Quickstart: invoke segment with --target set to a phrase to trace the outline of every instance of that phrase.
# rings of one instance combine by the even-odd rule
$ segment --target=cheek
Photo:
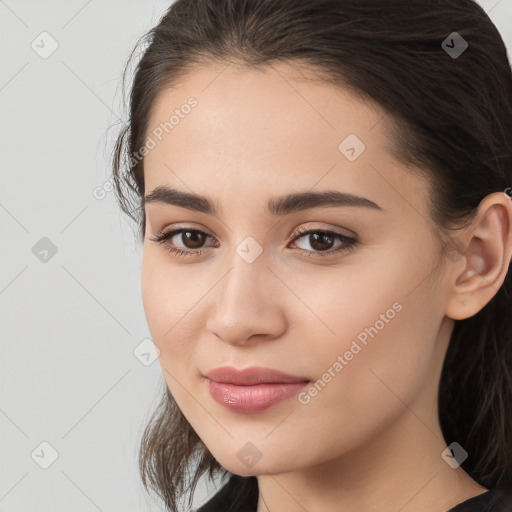
[[[141,270],[141,288],[143,305],[146,318],[154,343],[162,350],[161,342],[165,329],[167,314],[168,288],[165,283],[167,278],[161,270],[161,267],[149,251],[145,249],[143,255]]]
[[[202,294],[201,289],[197,289],[197,283],[192,283],[191,273],[170,264],[165,258],[151,250],[144,250],[141,268],[141,288],[143,305],[147,322],[153,341],[160,351],[160,361],[168,367],[176,367],[183,362],[181,358],[187,357],[194,348],[195,330],[200,329],[195,306]]]
[[[310,355],[309,364],[316,382],[302,398],[309,418],[322,418],[327,426],[330,422],[332,428],[341,423],[353,433],[367,431],[370,425],[377,425],[404,409],[403,402],[410,402],[428,381],[434,358],[439,319],[443,316],[430,304],[437,304],[436,298],[425,277],[430,269],[420,263],[407,264],[397,258],[388,266],[385,273],[345,276],[345,287],[341,289],[339,283],[330,284],[322,299],[320,293],[309,297],[314,304],[313,308],[333,332],[328,332]]]
[[[187,285],[186,272],[178,271],[167,263],[158,255],[149,252],[144,252],[141,270],[141,287],[144,310],[148,326],[153,341],[160,351],[159,362],[168,388],[182,412],[189,421],[194,421],[194,406],[190,399],[190,390],[196,388],[191,388],[190,383],[191,374],[197,370],[194,355],[197,349],[195,340],[199,340],[198,319],[194,317],[195,311],[193,305],[198,299],[183,291],[183,287]]]

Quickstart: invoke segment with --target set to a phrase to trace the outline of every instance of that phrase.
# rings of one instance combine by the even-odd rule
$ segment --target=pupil
[[[331,244],[331,243],[327,242],[327,247],[325,247],[325,244],[320,243],[320,247],[316,247],[318,240],[322,240],[325,242],[326,240],[330,240],[330,236],[326,234],[318,235],[320,234],[312,234],[311,237],[313,237],[314,243],[310,242],[312,247],[321,250],[329,249]]]
[[[185,234],[188,241],[192,241],[192,246],[188,248],[195,248],[200,247],[202,242],[201,237],[202,239],[202,234],[196,231],[188,231],[183,234]],[[187,245],[188,247],[188,244],[184,244]],[[199,243],[196,242],[199,241]],[[195,243],[196,245],[193,244]]]

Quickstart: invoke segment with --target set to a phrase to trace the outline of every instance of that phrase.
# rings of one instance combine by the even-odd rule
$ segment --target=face
[[[428,183],[402,168],[387,151],[387,119],[379,108],[341,88],[315,80],[283,63],[264,69],[210,65],[190,73],[177,86],[162,93],[153,107],[147,134],[154,143],[145,158],[146,197],[159,186],[208,198],[216,212],[192,209],[185,201],[148,200],[145,206],[146,220],[141,279],[144,309],[153,340],[160,351],[160,364],[169,388],[183,414],[217,460],[229,470],[240,475],[271,474],[311,467],[334,459],[375,439],[399,421],[405,404],[423,404],[427,415],[434,411],[435,392],[448,335],[441,336],[446,296],[432,273],[438,254],[427,211]],[[255,366],[275,369],[310,381],[300,386],[282,386],[290,395],[266,408],[242,410],[239,395],[223,395],[233,405],[222,405],[213,398],[205,374],[222,365],[242,369]],[[364,197],[361,202],[318,203],[314,201],[278,201],[291,194],[328,192]],[[177,231],[159,243],[155,237]],[[174,113],[172,129],[165,124]],[[185,254],[169,252],[173,247]]]

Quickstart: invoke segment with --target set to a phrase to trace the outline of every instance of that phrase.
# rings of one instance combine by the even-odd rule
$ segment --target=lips
[[[242,370],[238,370],[232,367],[219,367],[207,373],[205,379],[210,394],[215,401],[232,412],[249,414],[263,411],[299,393],[310,381],[304,377],[291,375],[274,369],[259,367],[253,367]]]
[[[252,367],[241,370],[227,366],[215,368],[205,375],[211,381],[230,384],[243,385],[253,385],[267,383],[292,383],[309,382],[308,377],[296,376],[274,369],[263,367]]]

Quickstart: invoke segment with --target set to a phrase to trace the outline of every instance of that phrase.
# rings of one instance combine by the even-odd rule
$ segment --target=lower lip
[[[211,395],[216,402],[233,412],[244,413],[253,413],[263,411],[276,404],[299,393],[309,382],[285,383],[270,383],[254,385],[239,385],[215,382],[205,378]]]

